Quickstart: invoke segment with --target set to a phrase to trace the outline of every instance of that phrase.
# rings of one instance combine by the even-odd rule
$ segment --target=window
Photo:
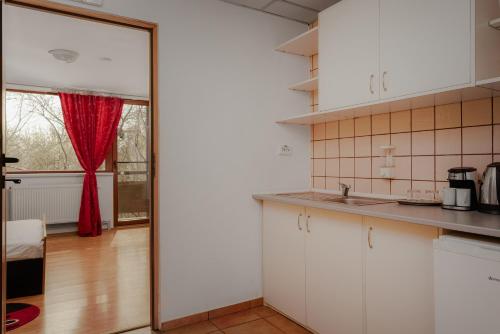
[[[19,158],[19,163],[8,166],[8,172],[24,171],[81,170],[79,163],[69,138],[66,132],[64,124],[60,101],[57,95],[18,92],[8,91],[6,95],[6,155]]]
[[[19,163],[7,165],[8,172],[14,173],[21,171],[78,171],[82,170],[66,131],[59,96],[50,94],[7,91],[6,96],[6,155],[19,158]],[[124,163],[117,168],[132,181],[143,178],[147,165],[147,143],[149,139],[147,135],[148,117],[148,107],[140,104],[124,104],[122,116],[117,133],[117,141],[118,159]],[[104,171],[104,163],[99,169]]]

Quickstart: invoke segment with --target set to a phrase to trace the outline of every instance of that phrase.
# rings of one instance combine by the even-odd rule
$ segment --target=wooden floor
[[[32,322],[9,333],[16,334],[74,334],[86,333],[90,334],[109,333],[149,325],[149,227],[123,228],[103,232],[102,236],[94,238],[81,238],[75,235],[49,236],[47,243],[46,289],[44,295],[9,300],[8,302],[23,302],[37,305],[41,310],[40,316]]]

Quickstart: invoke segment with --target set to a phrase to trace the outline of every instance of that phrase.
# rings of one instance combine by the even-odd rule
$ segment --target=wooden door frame
[[[7,5],[13,5],[25,7],[87,20],[116,25],[148,31],[150,35],[150,103],[149,105],[151,118],[150,122],[151,126],[151,158],[148,167],[151,178],[151,203],[150,232],[150,299],[151,327],[155,330],[160,329],[160,321],[159,270],[159,225],[158,194],[159,196],[158,187],[158,122],[159,108],[158,97],[158,25],[155,23],[82,8],[43,0],[2,0]],[[2,291],[5,292],[5,278],[4,271],[2,271]],[[1,326],[1,333],[5,332],[4,321]],[[3,244],[6,238],[2,238]],[[3,308],[5,303],[1,303]]]

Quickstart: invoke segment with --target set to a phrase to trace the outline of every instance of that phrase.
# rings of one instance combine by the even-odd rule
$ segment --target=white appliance
[[[434,260],[435,280],[434,284],[435,304],[435,323],[436,329],[435,334],[500,334],[500,243],[465,238],[454,236],[442,236],[434,242]]]

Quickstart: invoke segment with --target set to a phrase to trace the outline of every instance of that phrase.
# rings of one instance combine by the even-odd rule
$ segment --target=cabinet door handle
[[[382,80],[383,90],[386,91],[387,91],[386,81],[385,81],[387,73],[388,75],[387,71],[384,71],[382,76]]]
[[[306,229],[308,233],[312,232],[310,230],[309,221],[311,217],[309,214],[306,219]]]
[[[302,227],[300,223],[300,220],[302,216],[302,213],[300,213],[297,218],[297,223],[299,231],[302,231]]]
[[[488,279],[491,281],[497,282],[500,283],[500,278],[495,277],[491,276],[490,275]]]
[[[371,94],[374,94],[373,86],[373,82],[374,76],[372,73],[370,76],[369,86],[369,90]]]
[[[372,234],[373,227],[369,227],[368,236],[368,244],[370,249],[373,249]]]

